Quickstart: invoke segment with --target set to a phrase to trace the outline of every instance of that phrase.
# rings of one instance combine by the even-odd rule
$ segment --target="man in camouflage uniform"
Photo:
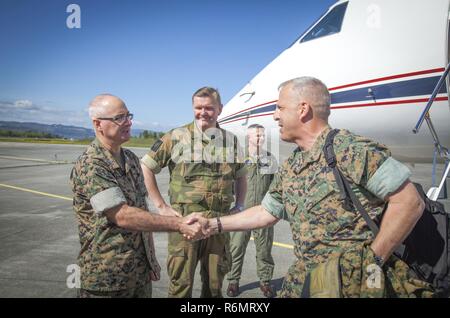
[[[236,297],[239,293],[239,281],[241,276],[245,253],[251,235],[252,233],[255,242],[256,252],[257,274],[260,280],[260,288],[264,296],[270,298],[274,297],[274,292],[270,284],[273,275],[274,265],[274,261],[271,254],[274,232],[274,228],[271,226],[266,228],[250,231],[230,232],[230,249],[232,262],[230,271],[227,277],[229,283],[226,294],[230,297]],[[245,208],[247,209],[260,204],[269,188],[269,187],[277,168],[277,163],[274,156],[263,148],[265,137],[265,131],[264,127],[258,124],[253,124],[248,127],[247,132],[247,138],[248,144],[245,162],[247,169],[247,192],[245,200]]]
[[[372,219],[379,218],[386,204],[389,204],[383,215],[379,233],[375,238],[357,210],[347,211],[340,200],[340,192],[332,171],[328,166],[323,155],[323,148],[326,137],[331,128],[327,123],[330,112],[330,95],[325,85],[315,78],[303,77],[288,81],[280,85],[280,94],[274,118],[280,126],[280,136],[283,140],[296,143],[298,147],[284,163],[276,175],[261,205],[250,209],[234,216],[209,220],[210,233],[241,230],[264,227],[275,223],[284,218],[290,222],[297,260],[290,268],[284,280],[281,297],[300,297],[306,274],[320,264],[332,259],[346,251],[358,249],[364,252],[364,260],[358,264],[373,265],[388,273],[397,270],[397,265],[401,264],[403,281],[410,285],[406,289],[395,285],[400,281],[391,280],[392,293],[388,296],[411,296],[412,290],[421,295],[420,290],[425,291],[429,286],[410,279],[413,275],[411,271],[404,271],[406,265],[391,254],[397,246],[403,242],[423,212],[424,204],[414,186],[409,180],[410,172],[408,168],[391,157],[390,151],[383,145],[345,130],[341,130],[335,137],[334,148],[337,158],[338,167],[350,182],[353,189]],[[370,268],[355,268],[351,271],[351,262],[344,261],[342,286],[348,291],[354,291],[354,283],[355,273],[366,271]],[[344,291],[344,296],[355,296],[359,294]],[[370,253],[362,247],[367,243]],[[383,295],[383,293],[371,293],[371,295]],[[369,287],[377,288],[376,284]]]
[[[81,273],[81,286],[79,297],[151,297],[151,280],[159,280],[160,270],[155,254],[151,231],[179,231],[189,236],[197,237],[201,232],[200,224],[186,225],[196,219],[202,221],[198,216],[185,218],[165,217],[149,213],[146,201],[147,195],[138,157],[129,150],[121,148],[121,144],[129,140],[133,115],[129,113],[123,101],[114,96],[105,94],[96,97],[90,104],[89,111],[95,130],[96,138],[78,159],[71,173],[70,179],[72,190],[74,194],[73,203],[78,223],[81,248],[78,259]]]
[[[215,217],[230,214],[230,207],[233,202],[233,184],[235,184],[236,204],[231,213],[242,210],[246,189],[245,166],[240,158],[237,138],[219,127],[216,119],[223,109],[218,91],[212,88],[204,87],[195,92],[192,98],[194,114],[194,122],[173,130],[165,135],[152,146],[150,152],[142,158],[142,166],[149,195],[162,215],[186,215],[192,212],[201,212],[206,217]],[[177,233],[169,233],[167,269],[170,279],[168,297],[191,297],[195,271],[198,261],[200,261],[202,285],[201,297],[222,297],[222,286],[224,275],[229,271],[229,233],[190,243]],[[155,175],[167,165],[169,169],[170,175],[169,193],[171,206],[167,205],[158,190]]]

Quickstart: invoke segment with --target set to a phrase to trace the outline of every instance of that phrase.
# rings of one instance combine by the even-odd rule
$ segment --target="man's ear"
[[[96,131],[101,130],[101,124],[100,126],[101,121],[97,119],[93,119],[92,121],[93,123],[93,127],[94,127]]]
[[[302,102],[298,107],[299,120],[304,121],[309,118],[312,118],[312,108],[310,104],[306,102]]]

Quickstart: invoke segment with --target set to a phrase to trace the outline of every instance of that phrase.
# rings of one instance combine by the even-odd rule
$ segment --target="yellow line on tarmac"
[[[0,158],[3,159],[20,160],[27,161],[31,161],[40,162],[57,164],[70,163],[69,161],[55,161],[42,159],[28,158],[23,157],[5,156],[1,155]]]
[[[48,193],[33,190],[20,187],[18,187],[0,183],[0,187],[3,187],[17,190],[31,193],[50,197],[69,201],[72,201],[72,198],[67,197]],[[283,243],[273,242],[273,245],[276,246],[285,248],[290,249],[294,249],[293,245],[285,244]],[[251,236],[251,240],[254,240],[253,236],[252,238]]]
[[[24,188],[18,187],[0,183],[1,188],[2,187],[9,188],[21,191],[32,193],[45,196],[51,197],[64,200],[71,201],[72,201],[72,198],[67,197],[53,194],[42,192]]]
[[[276,242],[273,242],[273,246],[276,246],[285,248],[289,249],[293,249],[294,247],[293,245]],[[254,240],[254,238],[252,237],[249,239]]]

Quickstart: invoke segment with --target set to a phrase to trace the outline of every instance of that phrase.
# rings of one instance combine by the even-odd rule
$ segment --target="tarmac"
[[[73,270],[80,247],[76,220],[72,207],[72,194],[69,183],[69,176],[74,162],[87,146],[19,143],[0,143],[0,297],[5,298],[25,297],[40,298],[76,297],[76,289],[73,285],[74,274]],[[293,245],[289,223],[280,220],[275,226],[274,245],[272,251],[275,264],[275,269],[272,284],[277,291],[281,288],[283,278],[289,267],[294,262]],[[255,248],[252,240],[248,246],[240,284],[241,293],[238,297],[253,298],[262,297],[256,272]],[[162,269],[160,280],[153,283],[153,297],[159,298],[167,297],[168,278],[166,269],[167,247],[167,233],[154,233],[156,253]],[[422,164],[409,165],[413,172],[412,180],[420,182],[427,190],[431,183],[431,164]],[[157,177],[158,184],[167,201],[167,191],[169,179],[168,170],[164,169]],[[198,266],[194,286],[193,297],[199,297],[201,284]],[[143,148],[131,148],[140,158],[148,151]],[[442,200],[450,212],[450,199]],[[442,173],[443,165],[438,165],[438,176]],[[223,290],[225,298],[227,282],[225,279]]]

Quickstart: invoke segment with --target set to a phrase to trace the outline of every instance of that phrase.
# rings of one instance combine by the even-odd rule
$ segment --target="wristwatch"
[[[384,259],[380,256],[374,255],[374,258],[376,263],[379,267],[383,267],[384,263]]]
[[[241,213],[244,209],[244,206],[237,204],[236,204],[234,208],[238,209]]]

